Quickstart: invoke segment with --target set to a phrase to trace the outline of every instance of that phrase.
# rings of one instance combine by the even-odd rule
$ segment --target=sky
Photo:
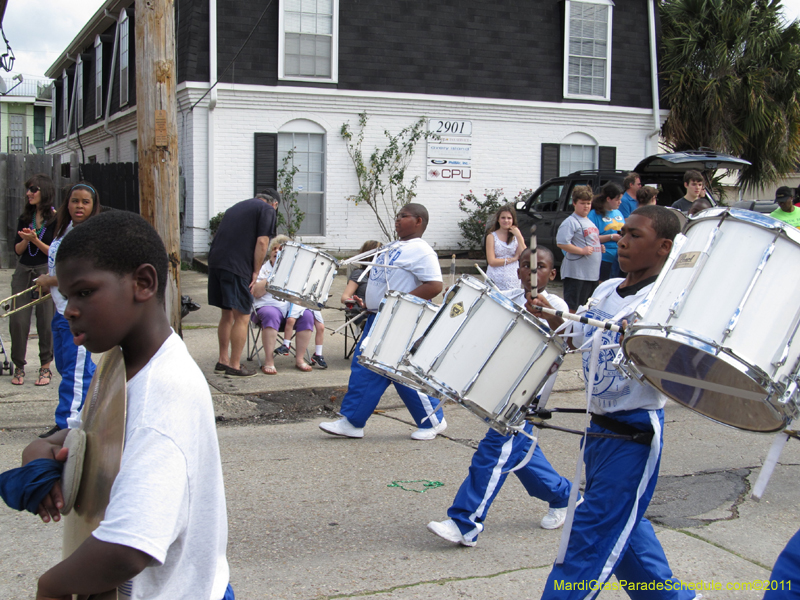
[[[9,0],[3,23],[3,29],[16,57],[14,69],[7,77],[17,73],[40,78],[65,49],[89,19],[103,4],[105,0]],[[800,18],[800,0],[783,0],[784,15],[791,20]],[[0,39],[0,55],[4,52]]]

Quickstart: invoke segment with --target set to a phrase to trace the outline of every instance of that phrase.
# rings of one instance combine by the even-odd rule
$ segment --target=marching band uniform
[[[666,397],[653,388],[621,375],[612,364],[616,349],[601,350],[591,398],[592,421],[589,431],[609,433],[650,432],[653,438],[648,445],[630,440],[587,436],[585,449],[586,481],[583,503],[576,508],[564,564],[554,566],[547,580],[542,598],[556,600],[595,598],[612,574],[631,585],[661,584],[664,590],[625,590],[632,598],[695,599],[694,591],[680,589],[680,583],[674,578],[662,548],[649,521],[643,517],[656,486],[662,449],[663,413]],[[652,277],[618,291],[623,279],[610,279],[599,286],[585,316],[596,319],[617,321],[629,316],[650,290],[656,278]],[[572,330],[580,335],[574,338],[576,348],[595,333],[596,327],[572,323]],[[619,339],[619,333],[603,331],[602,345],[616,344]],[[589,355],[585,352],[583,361],[584,375],[589,378]]]
[[[533,440],[524,435],[503,435],[490,428],[473,455],[468,475],[461,485],[447,514],[456,524],[462,536],[462,545],[473,545],[484,527],[483,522],[493,501],[509,475],[502,473],[519,464],[528,451]],[[571,482],[557,473],[546,458],[538,444],[529,462],[521,469],[514,472],[530,496],[549,502],[550,509],[561,509],[567,507],[571,488]],[[568,310],[566,303],[556,295],[543,291],[541,293],[555,310]],[[503,293],[517,303],[524,303],[524,289],[518,288]],[[532,431],[532,424],[526,423],[525,430],[529,435]]]
[[[365,331],[369,331],[375,318],[375,314],[385,294],[391,290],[409,293],[424,282],[443,281],[437,255],[429,245],[419,237],[408,240],[396,242],[390,250],[376,257],[371,271],[365,299],[366,307],[371,312],[365,324]],[[393,381],[362,366],[358,361],[361,351],[360,342],[353,354],[348,389],[342,401],[340,412],[355,428],[362,428],[377,406],[385,390],[392,382],[420,430],[434,429],[441,432],[446,426],[441,408],[424,422],[439,402],[423,393]],[[388,269],[380,268],[381,264],[395,265],[402,268]],[[435,432],[432,437],[421,437],[418,439],[433,439]],[[320,426],[327,431],[324,423]]]

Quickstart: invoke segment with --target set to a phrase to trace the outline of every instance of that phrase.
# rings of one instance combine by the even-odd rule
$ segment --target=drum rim
[[[294,291],[283,288],[269,286],[267,289],[268,293],[282,300],[287,301],[311,310],[319,310],[325,307],[324,302],[310,300],[311,296],[299,296]],[[308,305],[312,303],[314,305]]]
[[[770,230],[780,230],[788,240],[800,246],[800,230],[765,214],[738,208],[718,207],[714,207],[705,210],[689,218],[687,223],[683,228],[684,234],[697,223],[709,220],[718,220],[722,218],[728,213],[728,217],[744,223]]]
[[[337,258],[332,255],[324,250],[323,250],[311,245],[298,242],[294,240],[289,240],[284,243],[284,246],[291,246],[299,248],[303,248],[330,259],[338,268],[340,264]]]
[[[439,306],[430,301],[411,294],[407,292],[403,292],[396,290],[389,290],[385,295],[382,301],[382,304],[388,296],[406,300],[416,304],[428,307],[438,311]],[[378,314],[381,310],[379,307]]]
[[[772,379],[759,367],[750,364],[730,349],[700,339],[692,331],[649,324],[636,324],[630,328],[628,333],[623,340],[621,349],[626,361],[638,372],[639,365],[631,360],[626,350],[629,341],[645,335],[681,343],[706,353],[725,362],[728,366],[738,371],[764,390],[765,396],[760,402],[768,407],[781,425],[768,431],[757,429],[740,427],[711,416],[692,407],[664,392],[656,386],[650,383],[648,377],[642,374],[643,379],[662,394],[682,406],[711,420],[736,429],[758,433],[768,433],[779,431],[800,415],[800,408],[795,400],[788,402],[781,401],[788,385]]]

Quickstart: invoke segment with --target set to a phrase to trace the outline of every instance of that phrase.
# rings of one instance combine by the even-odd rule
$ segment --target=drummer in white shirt
[[[364,331],[369,331],[384,295],[392,290],[408,293],[426,300],[436,297],[442,290],[442,277],[437,255],[421,237],[428,224],[428,210],[420,204],[410,203],[401,208],[395,219],[395,228],[399,241],[392,244],[388,250],[375,258],[366,292],[365,306],[371,313],[366,322]],[[364,425],[378,404],[385,390],[392,382],[418,427],[410,436],[416,440],[432,440],[447,427],[441,409],[434,411],[439,402],[423,393],[395,382],[366,368],[357,361],[361,353],[360,343],[353,354],[348,390],[343,399],[340,411],[342,418],[336,421],[320,423],[319,428],[329,434],[352,438],[362,438]],[[379,268],[383,264],[392,265],[399,268]]]
[[[461,485],[447,513],[448,519],[440,522],[432,521],[427,526],[431,532],[450,542],[466,546],[476,546],[477,537],[484,529],[484,521],[491,505],[507,478],[507,472],[521,461],[530,448],[531,439],[523,435],[503,435],[491,428],[474,453],[467,477]],[[569,480],[558,474],[545,457],[538,445],[529,462],[521,469],[514,472],[530,496],[543,500],[549,504],[549,510],[540,523],[541,528],[554,529],[562,526],[566,517],[571,484]],[[539,247],[537,251],[537,293],[557,310],[569,311],[566,302],[559,297],[546,291],[547,283],[556,277],[553,253],[547,248]],[[522,307],[531,289],[531,250],[526,248],[520,256],[517,274],[523,287],[504,291],[504,295]],[[532,433],[532,426],[529,422],[524,428],[528,433]]]

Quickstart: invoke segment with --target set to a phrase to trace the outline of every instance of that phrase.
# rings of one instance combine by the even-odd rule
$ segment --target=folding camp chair
[[[361,317],[347,324],[344,330],[345,337],[344,350],[344,359],[350,359],[352,356],[363,332],[367,315],[365,312]],[[345,318],[347,322],[361,314],[361,310],[356,308],[345,310]]]

